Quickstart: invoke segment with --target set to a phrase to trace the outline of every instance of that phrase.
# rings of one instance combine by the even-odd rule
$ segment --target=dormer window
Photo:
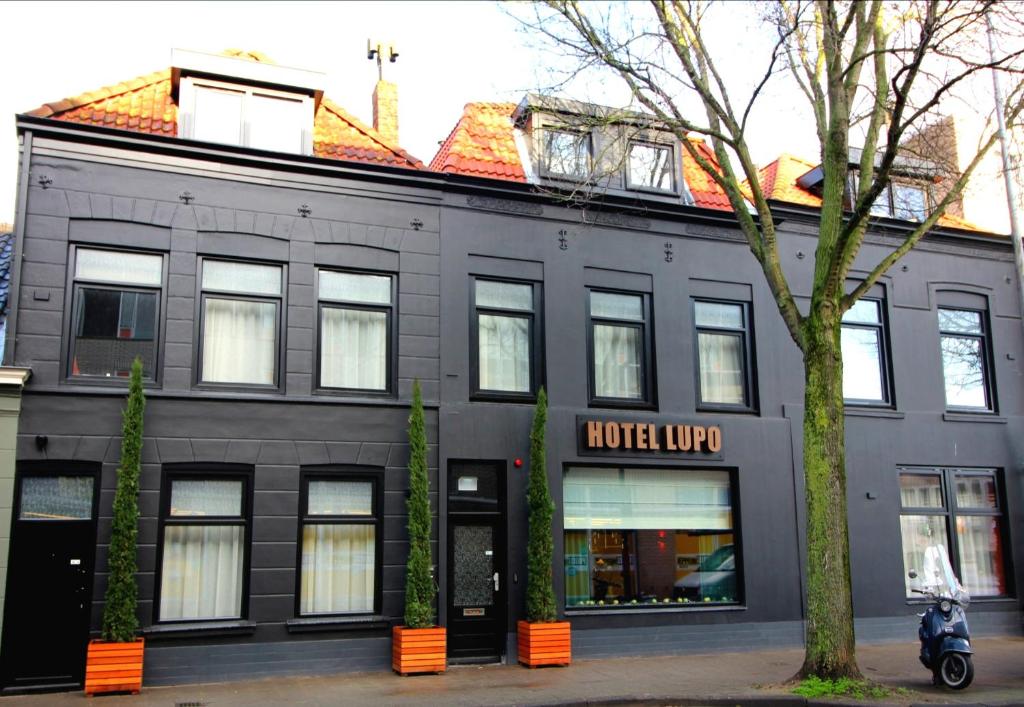
[[[671,146],[637,142],[630,142],[629,147],[627,169],[628,187],[633,188],[675,192],[673,150]]]
[[[872,215],[887,217],[911,221],[923,221],[927,214],[927,193],[925,188],[919,185],[900,183],[892,183],[883,190],[872,206],[870,211]]]
[[[310,154],[312,150],[313,100],[310,96],[184,76],[181,80],[179,134],[183,138],[299,154]]]
[[[549,129],[544,129],[542,134],[544,167],[550,176],[572,179],[583,179],[589,174],[590,158],[590,136],[585,133],[567,130]]]

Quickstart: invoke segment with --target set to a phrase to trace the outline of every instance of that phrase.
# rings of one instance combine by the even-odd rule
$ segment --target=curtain
[[[599,397],[640,399],[642,396],[641,387],[640,352],[641,348],[640,340],[641,332],[640,328],[593,324],[595,395]]]
[[[375,568],[375,525],[308,524],[303,527],[300,614],[311,614],[350,612],[368,612],[373,611]]]
[[[204,302],[202,381],[209,382],[260,384],[273,385],[275,377],[276,307],[275,303],[224,299],[209,297]]]
[[[387,314],[383,312],[324,307],[321,311],[321,385],[327,387],[379,390],[387,389]]]
[[[704,333],[698,333],[701,389],[701,398],[704,403],[745,404],[742,341],[739,336]]]
[[[1005,579],[1002,563],[1002,557],[998,518],[990,516],[960,516],[956,522],[958,534],[960,559],[961,581],[971,595],[985,596],[1002,595],[1006,593]]]
[[[241,614],[244,527],[238,526],[211,526],[184,525],[165,527],[161,581],[160,620],[182,620],[238,618]]]
[[[529,320],[525,318],[484,314],[478,314],[479,387],[484,390],[519,392],[530,392],[530,347]]]
[[[878,330],[843,326],[841,330],[841,345],[843,364],[843,396],[847,399],[883,401],[880,362],[881,356]]]
[[[929,547],[939,545],[946,548],[946,518],[941,516],[913,515],[903,515],[900,519],[903,556],[904,560],[904,576],[906,596],[910,597],[915,596],[911,591],[911,586],[924,586],[935,585],[936,579],[925,576],[925,552]],[[912,581],[907,575],[911,569],[916,569],[922,578]]]

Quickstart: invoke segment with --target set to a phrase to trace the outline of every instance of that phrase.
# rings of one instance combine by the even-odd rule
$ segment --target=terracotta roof
[[[430,169],[442,172],[526,182],[527,179],[514,138],[514,129],[511,117],[518,104],[513,103],[495,103],[479,102],[466,104],[463,114],[430,163]],[[724,193],[685,151],[682,156],[684,177],[697,206],[721,210],[732,210]],[[701,152],[713,163],[717,165],[712,151],[698,138],[691,138]]]
[[[430,163],[430,169],[441,172],[496,178],[522,182],[527,181],[515,142],[511,116],[516,107],[516,103],[467,103],[463,114]]]
[[[766,198],[789,203],[815,207],[821,207],[821,198],[797,185],[797,179],[818,165],[818,164],[790,154],[783,153],[776,160],[761,168],[758,172],[762,190]],[[983,229],[960,217],[948,213],[939,218],[938,224],[942,226],[981,232]]]
[[[178,107],[171,96],[171,74],[169,69],[40,106],[26,115],[137,132],[177,136]],[[313,154],[317,157],[374,163],[423,169],[423,163],[398,146],[385,140],[371,128],[325,97],[320,103],[315,117]],[[269,63],[265,56],[256,52],[227,50],[226,55]]]

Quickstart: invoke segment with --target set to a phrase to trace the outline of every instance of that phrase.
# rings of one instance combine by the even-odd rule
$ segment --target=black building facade
[[[234,146],[20,116],[22,149],[8,364],[30,368],[19,424],[3,634],[4,688],[76,684],[85,652],[42,670],[19,658],[44,606],[72,607],[52,613],[51,629],[80,647],[99,630],[127,363],[138,354],[146,363],[147,399],[139,533],[140,619],[146,639],[146,685],[388,668],[391,626],[401,622],[406,548],[407,428],[412,381],[420,380],[426,398],[440,624],[448,627],[452,659],[515,660],[514,631],[524,609],[528,432],[537,390],[549,392],[548,475],[556,506],[556,588],[578,657],[688,652],[802,641],[802,368],[757,264],[728,212],[703,206],[677,165],[665,183],[607,183],[602,205],[576,209],[550,190],[515,181]],[[963,229],[939,228],[887,275],[843,329],[876,373],[851,385],[846,421],[851,557],[858,631],[862,638],[910,638],[916,620],[904,577],[926,538],[943,538],[974,600],[970,619],[975,632],[1019,632],[1024,449],[1024,345],[1009,241]],[[780,202],[782,260],[800,303],[809,296],[816,213]],[[523,160],[533,160],[536,185],[566,169],[542,158],[544,130],[559,113],[528,101],[517,115]],[[857,260],[862,273],[892,247],[904,225],[884,218]],[[677,150],[668,140],[645,134],[646,146]]]

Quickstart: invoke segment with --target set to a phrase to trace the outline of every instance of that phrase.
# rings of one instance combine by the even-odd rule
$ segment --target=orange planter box
[[[532,668],[544,666],[568,666],[571,662],[571,642],[570,623],[566,621],[547,623],[532,623],[524,621],[517,622],[518,649],[518,661],[525,666]]]
[[[130,692],[137,695],[141,690],[143,671],[144,639],[140,638],[132,642],[112,642],[93,640],[89,643],[87,653],[85,685],[84,690],[87,696],[110,692]]]
[[[436,627],[421,629],[412,629],[397,625],[393,629],[392,664],[393,670],[402,675],[421,673],[440,673],[446,671],[446,628]]]

